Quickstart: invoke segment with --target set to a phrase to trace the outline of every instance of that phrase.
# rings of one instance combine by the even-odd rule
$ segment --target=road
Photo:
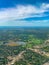
[[[13,58],[11,62],[7,62],[9,63],[5,65],[12,65],[17,61],[22,58],[23,58],[22,54],[27,51],[24,51],[20,52],[17,56],[13,57]],[[49,54],[45,53],[45,52],[38,49],[27,48],[29,49],[27,50],[30,50],[39,54],[43,56],[45,56],[49,57]],[[48,65],[48,64],[47,63],[47,65]]]
[[[40,50],[40,48],[44,47],[42,46],[37,48],[31,49],[33,48],[27,48],[27,49],[37,53],[43,56],[45,56],[49,57],[49,53],[43,52],[45,51]],[[23,55],[22,54],[27,51],[23,51],[21,52],[17,55],[18,56],[13,57],[11,62],[7,62],[9,63],[5,65],[12,65],[17,61],[22,58],[23,58]],[[43,64],[45,65],[49,65],[48,61],[47,63]],[[45,43],[48,41],[49,41],[48,39]]]
[[[12,65],[17,61],[22,58],[22,54],[26,51],[21,51],[23,52],[20,52],[17,56],[13,57],[11,62],[7,62],[9,63],[5,65]]]
[[[42,65],[49,65],[49,62],[47,62]]]

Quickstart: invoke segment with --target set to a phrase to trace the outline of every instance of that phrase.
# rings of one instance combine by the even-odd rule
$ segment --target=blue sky
[[[0,26],[49,26],[49,0],[0,0]]]

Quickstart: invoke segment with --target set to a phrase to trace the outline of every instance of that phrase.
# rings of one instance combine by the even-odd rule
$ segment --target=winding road
[[[5,65],[12,65],[17,61],[22,58],[23,58],[22,54],[27,51],[23,51],[21,52],[17,55],[18,56],[13,57],[11,62],[7,62],[9,63]]]
[[[32,49],[33,48],[27,48],[27,50],[30,50],[39,54],[43,56],[45,56],[49,57],[49,53],[43,52],[45,51],[43,51],[39,49],[43,47],[42,45],[41,47]],[[21,52],[17,55],[18,56],[13,57],[11,62],[9,62],[5,65],[12,65],[17,61],[22,58],[23,58],[23,53],[26,52],[25,50]],[[44,63],[46,64],[42,64],[45,65],[49,65],[49,62]],[[44,43],[49,42],[49,40],[48,40]],[[46,46],[46,45],[45,44],[45,46]]]

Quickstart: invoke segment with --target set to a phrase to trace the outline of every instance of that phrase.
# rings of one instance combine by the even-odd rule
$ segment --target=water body
[[[16,43],[21,44],[25,44],[27,43],[22,41],[18,41]]]

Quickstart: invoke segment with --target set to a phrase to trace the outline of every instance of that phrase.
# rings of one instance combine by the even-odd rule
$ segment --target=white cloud
[[[28,26],[29,24],[32,25],[32,23],[30,23],[29,22],[28,23],[26,22],[26,24],[24,23],[24,21],[22,21],[22,22],[19,19],[29,18],[29,17],[43,17],[43,16],[49,16],[44,14],[44,12],[47,12],[48,11],[49,12],[49,4],[45,4],[45,3],[41,4],[39,8],[35,6],[32,5],[25,5],[25,6],[24,5],[18,5],[18,6],[12,8],[8,8],[7,9],[5,8],[5,9],[2,9],[0,10],[0,25],[2,25],[3,24],[4,25],[6,22],[8,26],[8,24],[10,25],[9,23],[9,20],[11,22],[16,19],[16,23],[18,24],[19,23],[19,25],[21,25],[21,23],[23,24],[24,23],[25,26],[27,24]],[[19,22],[17,22],[17,19]],[[20,24],[19,22],[21,22]],[[12,24],[12,23],[11,23]]]
[[[47,8],[49,8],[49,4],[44,4],[44,3],[39,7],[41,8],[37,8],[37,7],[32,5],[28,5],[24,6],[25,5],[19,5],[13,8],[2,9],[0,12],[0,19],[9,18],[14,18],[19,19],[29,17],[34,17],[43,16],[43,13],[46,12]],[[42,15],[41,16],[41,14],[42,14]]]
[[[43,3],[41,7],[41,8],[45,9],[49,8],[49,4]]]
[[[0,26],[49,26],[49,20],[39,20],[37,21],[33,20],[30,22],[29,22],[25,20],[21,21],[23,20],[18,21],[20,20],[15,21],[17,20],[6,21],[6,19],[4,22],[0,22]]]

